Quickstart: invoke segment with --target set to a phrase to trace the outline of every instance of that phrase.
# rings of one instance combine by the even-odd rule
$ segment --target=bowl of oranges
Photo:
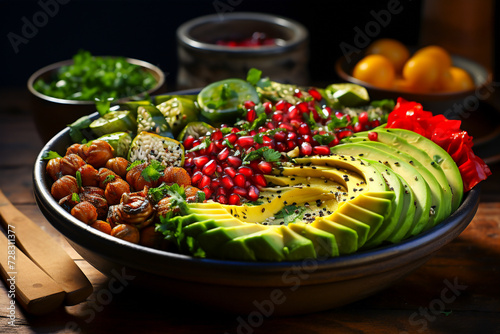
[[[372,98],[396,98],[400,96],[409,100],[424,101],[442,101],[459,99],[471,94],[492,81],[492,74],[481,65],[463,57],[451,54],[441,46],[431,45],[419,48],[410,48],[395,39],[384,38],[374,41],[367,49],[348,61],[346,57],[340,58],[336,64],[337,74],[344,80],[366,87]]]

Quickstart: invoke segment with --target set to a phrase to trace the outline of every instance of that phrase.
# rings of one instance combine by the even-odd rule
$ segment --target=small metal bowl
[[[264,76],[269,77],[275,81],[304,85],[308,84],[309,77],[308,72],[308,31],[302,24],[289,19],[268,14],[239,12],[203,16],[189,21],[181,25],[177,30],[179,69],[177,77],[177,84],[179,89],[202,87],[212,82],[232,77],[245,79],[249,69],[253,67],[262,71]],[[271,38],[277,39],[277,43],[273,45],[265,45],[253,47],[217,45],[216,40],[239,39],[250,37],[255,32],[260,32]]]
[[[33,115],[37,131],[42,140],[46,142],[61,130],[82,116],[88,115],[96,110],[95,101],[70,100],[52,97],[41,93],[34,89],[33,84],[40,78],[49,81],[54,77],[61,67],[73,64],[73,60],[65,60],[47,66],[40,69],[30,76],[27,83],[27,87],[30,92],[31,105],[33,110]],[[157,83],[152,89],[145,91],[139,88],[140,90],[137,95],[116,100],[117,103],[126,101],[133,98],[160,93],[160,90],[164,89],[165,76],[161,69],[147,62],[131,58],[125,58],[128,63],[140,66],[146,71],[153,75]]]

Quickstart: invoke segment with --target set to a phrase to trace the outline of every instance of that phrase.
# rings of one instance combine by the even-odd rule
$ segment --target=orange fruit
[[[397,72],[401,72],[402,69],[405,63],[410,57],[410,53],[406,46],[400,42],[393,39],[386,38],[377,40],[370,45],[366,50],[366,54],[379,54],[387,57],[394,67]]]
[[[356,65],[353,71],[353,77],[357,79],[365,82],[377,87],[384,88],[391,88],[393,84],[395,77],[395,70],[393,65],[386,56],[378,55],[369,55],[360,60]]]
[[[447,84],[447,85],[443,87],[445,91],[456,91],[471,90],[475,88],[475,84],[474,81],[467,71],[461,68],[457,67],[451,67],[449,70],[449,75],[451,76],[451,80]]]
[[[415,52],[414,57],[423,56],[435,59],[438,63],[439,68],[441,73],[443,73],[449,69],[452,65],[452,60],[450,55],[444,48],[434,45],[424,47]]]
[[[431,57],[417,55],[409,59],[405,64],[403,68],[403,77],[417,92],[426,93],[430,92],[437,83],[441,73],[440,65],[438,61]]]

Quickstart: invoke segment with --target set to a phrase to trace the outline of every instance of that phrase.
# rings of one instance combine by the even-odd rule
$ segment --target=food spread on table
[[[263,77],[259,70],[251,69],[246,80],[232,78],[212,83],[193,95],[161,95],[147,100],[127,102],[111,107],[105,103],[98,104],[99,118],[85,116],[69,126],[73,143],[65,152],[46,152],[47,173],[52,181],[51,192],[55,200],[76,218],[102,232],[133,243],[199,257],[251,261],[283,261],[336,257],[404,240],[417,235],[439,224],[457,210],[465,193],[490,174],[489,167],[472,152],[472,138],[460,128],[460,122],[424,111],[421,104],[403,99],[371,101],[365,88],[352,84],[332,84],[324,88],[303,87],[275,82]]]

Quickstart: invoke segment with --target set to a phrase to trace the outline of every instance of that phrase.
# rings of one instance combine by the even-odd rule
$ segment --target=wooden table
[[[239,328],[238,316],[222,314],[169,300],[157,300],[156,296],[146,295],[140,288],[126,287],[107,300],[100,291],[108,288],[109,280],[80,257],[45,219],[36,206],[32,191],[32,167],[35,158],[42,146],[34,127],[24,91],[0,91],[0,101],[18,101],[14,104],[0,105],[0,188],[13,203],[28,216],[34,220],[54,238],[54,242],[60,243],[93,283],[95,290],[86,302],[74,306],[62,308],[52,314],[38,317],[27,315],[18,306],[15,311],[15,326],[9,325],[9,301],[6,284],[0,284],[0,333],[75,333],[79,332],[105,333],[109,332],[124,333],[339,333],[500,333],[500,198],[498,194],[498,178],[493,177],[484,184],[484,197],[490,202],[482,202],[475,218],[466,230],[455,240],[436,253],[434,257],[419,269],[388,289],[362,301],[340,308],[309,315],[275,318],[266,318],[258,328]],[[446,295],[449,282],[458,284],[455,295]],[[496,164],[493,172],[500,172]]]

